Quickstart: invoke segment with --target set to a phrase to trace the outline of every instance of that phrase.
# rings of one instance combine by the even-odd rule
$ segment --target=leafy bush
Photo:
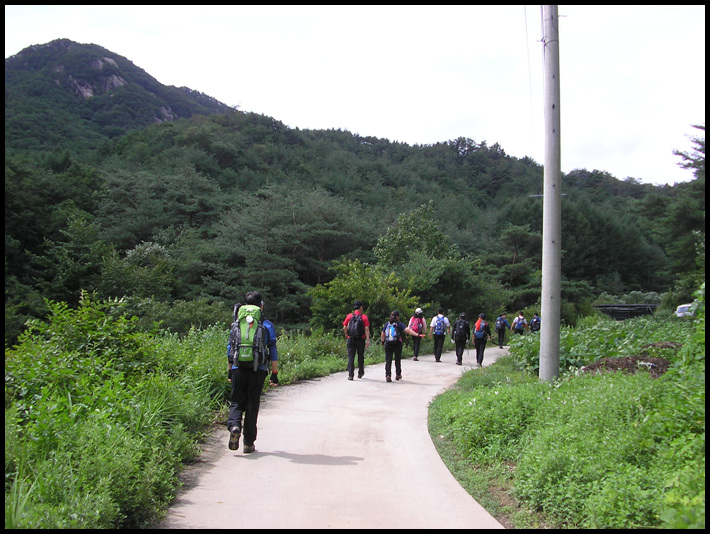
[[[218,324],[202,330],[191,328],[183,334],[140,331],[138,319],[127,317],[126,302],[119,300],[98,301],[84,293],[76,311],[60,303],[48,302],[51,314],[47,322],[33,321],[16,348],[6,351],[5,382],[5,466],[6,528],[132,528],[151,525],[162,514],[173,497],[181,464],[196,457],[196,444],[217,411],[224,407],[229,391],[226,356],[227,330]],[[345,370],[347,360],[343,335],[312,335],[285,332],[278,340],[281,384]],[[373,342],[365,357],[368,364],[385,361],[382,345]]]
[[[580,319],[576,327],[561,326],[560,331],[560,340],[559,363],[561,372],[574,371],[579,368],[604,358],[636,355],[641,352],[643,345],[664,342],[682,342],[686,340],[694,328],[691,322],[679,320],[675,317],[662,317],[644,316],[622,321],[617,321],[604,315],[594,315]],[[519,369],[538,374],[539,368],[540,335],[511,336],[511,352]],[[678,358],[673,350],[668,350],[661,354],[653,354],[671,360]]]
[[[638,353],[647,344],[670,340],[684,344],[679,352],[663,350],[654,354],[673,361],[669,371],[655,379],[643,371],[632,375],[613,373],[598,375],[568,373],[555,384],[541,383],[531,374],[514,370],[523,367],[534,371],[537,362],[533,355],[539,336],[515,336],[510,355],[485,370],[466,373],[455,388],[439,396],[430,404],[430,428],[438,447],[444,442],[454,444],[459,457],[467,459],[469,470],[492,472],[495,480],[486,483],[486,487],[499,484],[502,471],[523,509],[543,512],[546,526],[586,528],[705,528],[705,332],[703,304],[695,323],[659,318],[639,318],[619,323],[603,318],[585,318],[576,329],[563,329],[564,361],[590,362],[603,356],[612,357]],[[601,336],[614,341],[595,343]],[[704,304],[704,291],[698,295]]]
[[[530,506],[543,508],[558,520],[589,528],[636,528],[659,524],[658,511],[663,508],[663,483],[669,472],[668,458],[664,453],[675,435],[684,429],[667,427],[668,421],[660,421],[653,415],[667,412],[677,402],[669,396],[668,381],[654,380],[645,372],[630,376],[610,374],[599,376],[584,375],[562,383],[536,402],[537,410],[528,430],[526,446],[517,458],[515,494]]]
[[[195,442],[226,392],[223,358],[225,333],[218,328],[191,332],[182,340],[171,334],[149,334],[136,331],[134,322],[121,314],[122,300],[97,302],[85,294],[77,311],[60,304],[49,303],[52,315],[47,323],[34,322],[14,350],[6,351],[5,382],[5,452],[6,527],[35,528],[89,528],[142,527],[155,519],[173,498],[180,464],[196,455]]]

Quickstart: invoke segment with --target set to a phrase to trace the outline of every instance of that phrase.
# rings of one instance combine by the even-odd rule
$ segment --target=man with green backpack
[[[272,323],[264,318],[264,302],[261,293],[253,291],[246,294],[246,305],[237,304],[234,309],[233,320],[227,350],[229,379],[231,383],[230,405],[227,425],[230,435],[228,446],[230,450],[237,450],[242,431],[244,435],[243,453],[255,452],[254,442],[257,436],[257,421],[261,395],[266,377],[269,373],[268,365],[271,371],[270,386],[278,385],[278,360],[275,329]]]

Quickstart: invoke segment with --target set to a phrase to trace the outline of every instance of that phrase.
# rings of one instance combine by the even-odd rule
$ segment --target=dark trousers
[[[232,371],[230,406],[227,427],[230,431],[235,426],[242,429],[245,445],[253,445],[257,435],[257,420],[261,396],[265,380],[268,374],[267,370],[257,370],[240,368]],[[242,425],[242,417],[244,413],[244,420]]]
[[[434,349],[435,361],[440,361],[446,335],[444,334],[433,334],[434,345]]]
[[[418,357],[421,340],[422,338],[418,336],[412,338],[413,340],[413,355],[415,358]]]
[[[385,376],[391,376],[391,371],[393,356],[394,358],[396,375],[401,376],[402,372],[401,370],[402,342],[386,342],[384,346],[385,354]]]
[[[476,350],[476,359],[478,364],[482,365],[484,354],[485,347],[487,342],[487,338],[474,338],[474,342]]]
[[[455,343],[455,347],[456,353],[457,363],[462,363],[462,359],[465,349],[467,341],[468,340],[458,341],[458,339]]]
[[[497,329],[498,339],[498,346],[502,348],[503,346],[505,335],[505,329],[499,329],[498,331]]]
[[[347,350],[348,360],[347,369],[349,377],[354,377],[355,361],[355,355],[357,352],[358,362],[358,372],[359,376],[364,375],[364,353],[366,340],[362,338],[354,338],[356,339],[349,338],[347,342]]]

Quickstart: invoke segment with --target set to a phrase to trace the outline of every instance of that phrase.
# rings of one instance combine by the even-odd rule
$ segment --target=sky
[[[541,6],[84,6],[5,6],[5,58],[27,47],[62,38],[96,44],[126,58],[165,85],[186,86],[246,112],[264,114],[298,129],[336,129],[413,145],[431,144],[466,137],[478,143],[499,144],[508,155],[544,163],[543,68]],[[692,138],[705,135],[691,125],[705,124],[705,6],[559,6],[561,166],[564,173],[577,169],[606,171],[620,180],[632,178],[642,183],[671,184],[693,180],[692,172],[679,166],[681,160],[673,151],[693,152]]]

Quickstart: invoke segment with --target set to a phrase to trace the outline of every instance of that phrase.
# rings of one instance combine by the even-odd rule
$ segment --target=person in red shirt
[[[364,313],[363,305],[360,301],[356,301],[353,305],[353,312],[347,315],[343,323],[343,330],[347,340],[347,346],[348,362],[347,366],[348,374],[348,380],[353,380],[354,376],[354,360],[356,352],[358,357],[358,378],[364,377],[364,352],[366,347],[369,347],[370,341],[370,325],[368,317]]]

